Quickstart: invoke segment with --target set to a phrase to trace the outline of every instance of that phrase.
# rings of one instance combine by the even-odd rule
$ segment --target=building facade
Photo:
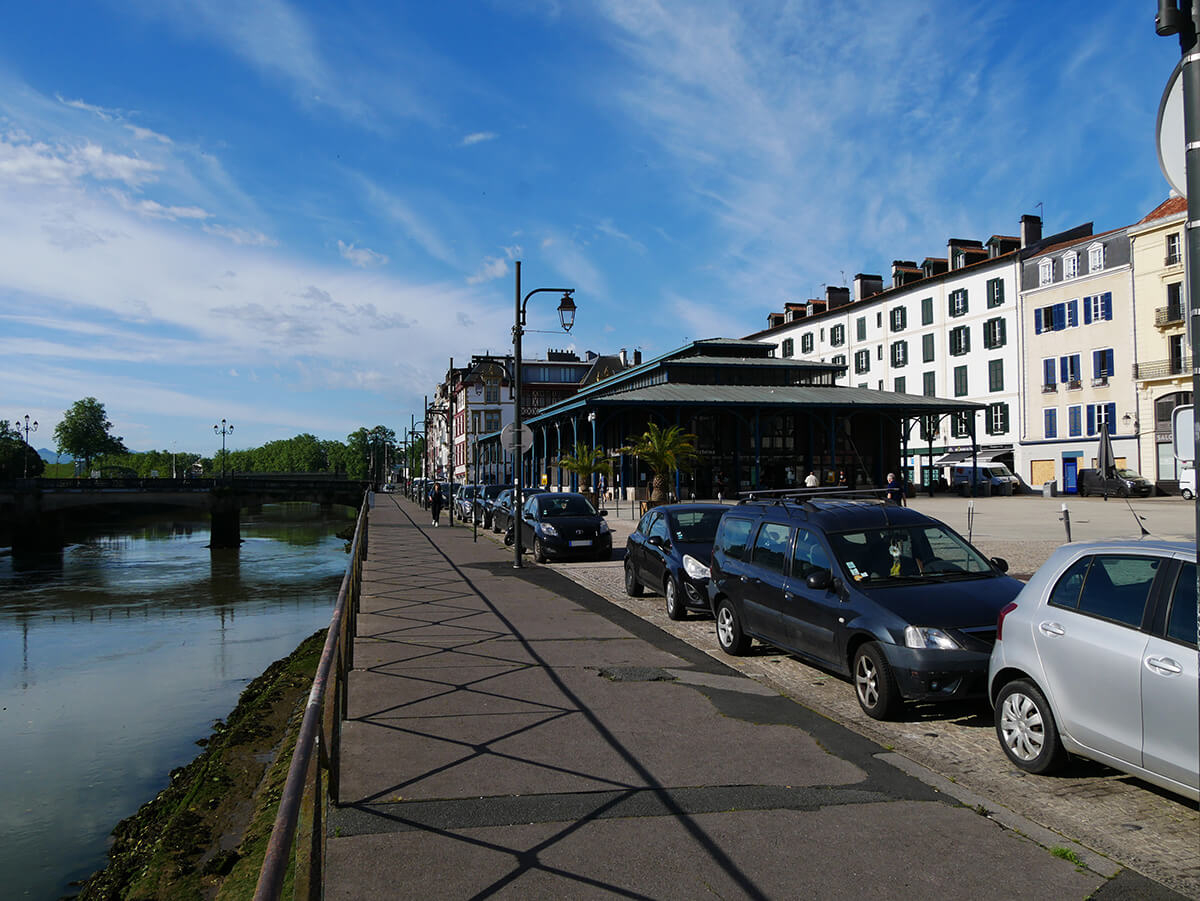
[[[1074,493],[1078,470],[1095,466],[1101,430],[1107,424],[1118,466],[1135,466],[1138,460],[1137,391],[1132,376],[1136,362],[1134,334],[1136,322],[1129,236],[1126,227],[1094,236],[1086,233],[1049,246],[1021,260],[1020,325],[1024,386],[1016,471],[1034,488],[1055,481],[1062,492]]]
[[[1133,373],[1138,395],[1133,424],[1141,438],[1137,471],[1172,493],[1178,488],[1178,465],[1173,452],[1172,413],[1178,405],[1192,403],[1192,388],[1190,342],[1186,328],[1187,310],[1186,197],[1172,196],[1129,230],[1136,311],[1134,323],[1136,367]]]

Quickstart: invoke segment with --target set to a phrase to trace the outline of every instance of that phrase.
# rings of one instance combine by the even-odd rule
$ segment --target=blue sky
[[[649,357],[701,337],[744,335],[765,326],[767,313],[868,272],[888,275],[891,260],[944,256],[946,238],[1015,234],[1021,214],[1043,211],[1048,233],[1093,220],[1098,231],[1137,221],[1168,195],[1153,143],[1158,97],[1180,54],[1176,40],[1155,37],[1152,0],[1035,2],[676,2],[620,0],[312,4],[279,0],[69,0],[7,5],[0,53],[0,419],[30,414],[43,424],[35,446],[52,446],[52,428],[75,399],[97,396],[130,448],[214,449],[213,422],[233,421],[237,448],[304,432],[340,439],[359,425],[403,428],[454,358],[511,348],[514,259],[523,260],[523,287],[577,287],[578,323],[570,337],[559,332],[551,295],[531,300],[526,352],[640,349]]]

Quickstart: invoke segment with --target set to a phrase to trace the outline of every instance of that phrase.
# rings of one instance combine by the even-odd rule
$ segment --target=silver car
[[[1008,758],[1023,771],[1039,774],[1051,772],[1065,764],[1068,753],[1090,758],[1192,799],[1200,800],[1200,676],[1197,651],[1196,551],[1193,542],[1150,540],[1112,540],[1064,545],[1056,551],[1000,616],[987,679],[999,741]]]

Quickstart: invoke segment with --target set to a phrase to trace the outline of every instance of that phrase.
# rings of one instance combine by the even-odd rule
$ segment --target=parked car
[[[664,595],[667,615],[674,620],[684,619],[688,610],[707,613],[709,609],[707,588],[713,543],[721,518],[731,508],[725,505],[696,503],[658,506],[647,512],[627,539],[624,567],[625,589],[630,596],[640,596],[645,586]]]
[[[497,496],[496,502],[493,506],[493,518],[492,525],[493,531],[505,533],[511,530],[515,519],[513,508],[515,489],[507,489]],[[545,489],[535,488],[522,488],[523,501],[536,494],[546,493]]]
[[[475,494],[478,486],[471,484],[459,486],[454,498],[453,510],[456,518],[462,521],[467,521],[472,513]]]
[[[536,562],[544,563],[551,559],[588,559],[609,560],[612,552],[612,533],[604,518],[608,511],[597,511],[583,494],[571,492],[543,492],[528,498],[524,504],[521,520],[521,533],[523,546],[531,550]]]
[[[1116,468],[1114,476],[1106,479],[1098,469],[1081,469],[1077,475],[1077,491],[1080,497],[1091,495],[1102,495],[1126,497],[1133,496],[1150,496],[1154,491],[1154,485],[1138,473],[1130,469]]]
[[[491,484],[480,487],[475,496],[473,516],[482,528],[490,528],[492,524],[493,506],[495,501],[503,491],[508,490],[504,485]]]
[[[994,706],[996,734],[1006,755],[1018,768],[1038,775],[1061,769],[1070,753],[1096,760],[1194,800],[1200,800],[1200,701],[1198,697],[1196,559],[1194,542],[1128,539],[1067,544],[1059,548],[1001,613],[988,673],[989,697]]]
[[[732,656],[746,653],[755,637],[852,679],[861,708],[877,720],[895,717],[905,701],[936,701],[985,696],[987,670],[999,611],[1019,593],[1021,583],[1006,575],[1007,564],[999,558],[989,560],[948,526],[911,508],[890,506],[881,502],[830,498],[746,501],[727,511],[718,529],[710,566],[709,598],[721,649]]]

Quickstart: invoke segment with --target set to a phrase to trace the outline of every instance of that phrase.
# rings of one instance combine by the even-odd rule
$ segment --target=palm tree
[[[657,424],[650,422],[645,433],[621,450],[640,459],[651,468],[653,475],[650,507],[664,503],[667,499],[671,475],[677,470],[692,471],[697,461],[697,454],[695,446],[696,436],[685,432],[678,424],[661,430]]]
[[[592,478],[596,474],[609,472],[612,464],[602,449],[588,446],[581,442],[577,442],[574,448],[574,452],[560,458],[559,464],[561,468],[571,473],[578,475],[581,491],[590,495]]]

